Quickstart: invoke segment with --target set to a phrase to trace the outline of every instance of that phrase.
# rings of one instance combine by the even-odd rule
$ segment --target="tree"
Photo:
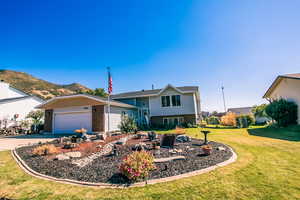
[[[237,115],[236,114],[232,112],[228,112],[227,114],[221,117],[221,124],[227,126],[236,126],[236,119]]]
[[[263,104],[256,106],[256,105],[253,107],[251,111],[256,118],[264,117],[268,117],[267,112],[266,114],[266,110],[267,104]]]
[[[288,101],[284,99],[278,99],[280,100],[275,100],[268,105],[265,110],[267,115],[271,117],[272,119],[276,121],[279,127],[285,127],[289,125],[295,124],[297,123],[298,115],[297,110],[298,112],[298,105],[293,102]]]
[[[102,97],[107,97],[108,94],[107,94],[103,88],[96,88],[95,90],[91,90],[86,93],[88,94]]]
[[[38,125],[42,124],[42,123],[44,116],[44,112],[41,110],[37,110],[35,111],[31,111],[26,117],[26,118],[31,119],[34,125]]]

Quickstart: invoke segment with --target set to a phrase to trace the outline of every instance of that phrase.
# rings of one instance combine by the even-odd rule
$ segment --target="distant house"
[[[3,82],[5,81],[0,81],[0,128],[7,127],[14,125],[19,121],[24,120],[27,115],[30,111],[34,110],[36,106],[44,102],[43,101],[43,100],[35,96],[32,96],[24,92],[12,87],[7,83]]]
[[[270,101],[281,98],[286,99],[286,100],[295,102],[298,106],[298,123],[300,123],[300,73],[294,73],[296,74],[291,74],[281,75],[276,78],[272,84],[268,89],[264,95],[263,98],[264,98]]]
[[[229,112],[231,112],[236,114],[237,115],[253,115],[252,111],[253,107],[241,107],[237,108],[230,108],[226,111]],[[264,123],[268,121],[269,121],[269,119],[265,117],[255,117],[255,122],[258,123]]]
[[[126,115],[133,117],[141,125],[166,125],[171,124],[178,125],[185,122],[195,124],[200,120],[200,98],[198,88],[194,86],[178,87],[168,85],[162,89],[136,91],[111,95],[110,108],[110,114],[108,118],[108,105],[109,103],[106,98],[83,94],[56,97],[37,107],[45,110],[45,131],[55,133],[67,133],[72,132],[76,129],[83,128],[87,129],[89,133],[96,132],[100,132],[115,131],[119,130],[119,125],[123,116]]]

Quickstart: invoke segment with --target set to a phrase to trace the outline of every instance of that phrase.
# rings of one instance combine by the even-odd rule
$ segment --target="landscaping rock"
[[[116,143],[116,144],[125,145],[127,141],[127,138],[126,137],[119,139]]]
[[[220,146],[216,148],[218,149],[217,150],[221,151],[225,151],[225,148],[221,146]]]
[[[185,135],[178,135],[176,138],[176,142],[190,142],[191,140],[189,136]]]
[[[65,155],[70,157],[71,158],[77,158],[81,157],[81,152],[77,151],[78,152],[69,152],[65,153]]]
[[[175,160],[183,160],[186,158],[183,156],[172,156],[174,157],[159,158],[155,158],[154,161],[156,163],[167,162]]]
[[[64,154],[58,154],[55,158],[55,160],[66,160],[70,159],[70,157]]]

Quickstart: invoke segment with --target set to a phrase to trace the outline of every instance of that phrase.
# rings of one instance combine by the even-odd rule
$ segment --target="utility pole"
[[[221,87],[222,91],[223,100],[224,110],[225,114],[227,110],[226,109],[225,97],[224,92],[224,86]]]

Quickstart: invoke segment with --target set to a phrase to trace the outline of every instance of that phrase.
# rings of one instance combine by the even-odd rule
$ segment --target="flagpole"
[[[110,114],[111,110],[110,107],[110,103],[111,87],[111,80],[110,67],[107,67],[108,75],[108,121],[107,119],[108,123],[108,136],[110,132]]]
[[[110,131],[110,94],[108,94],[108,135]]]

